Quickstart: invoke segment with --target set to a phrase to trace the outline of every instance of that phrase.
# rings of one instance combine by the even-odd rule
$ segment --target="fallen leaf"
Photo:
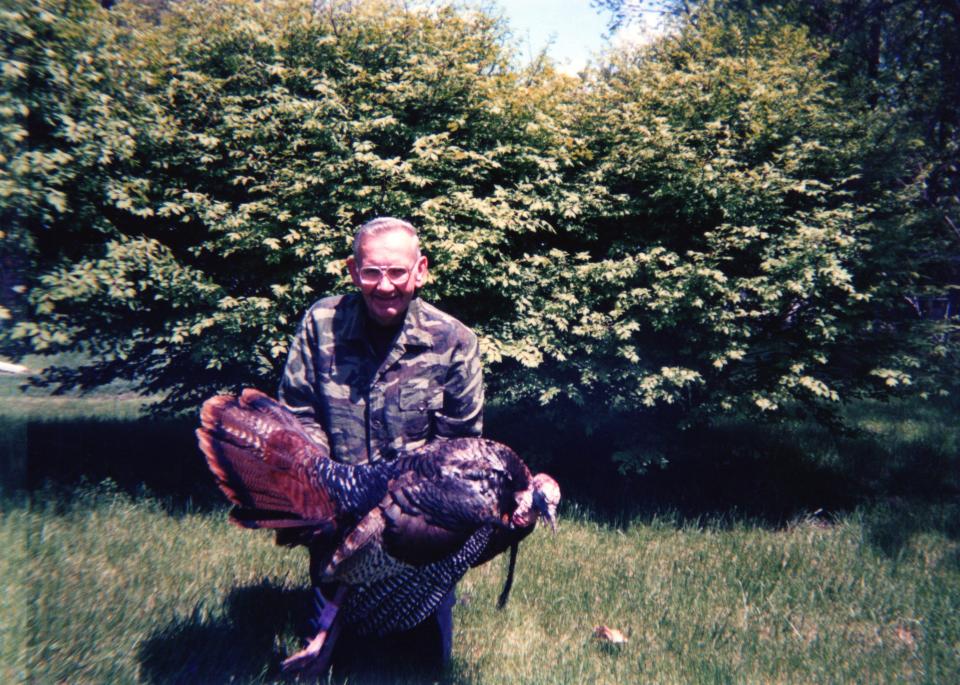
[[[624,643],[628,640],[620,630],[603,625],[599,625],[594,628],[593,636],[598,639],[612,644],[619,645]]]
[[[906,647],[912,649],[915,647],[915,638],[911,630],[903,626],[898,626],[896,629],[896,635],[898,640]]]

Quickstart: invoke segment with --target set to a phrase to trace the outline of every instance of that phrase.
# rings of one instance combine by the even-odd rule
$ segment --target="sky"
[[[550,45],[548,52],[563,70],[575,73],[584,67],[591,55],[597,54],[610,44],[604,36],[609,15],[591,7],[590,0],[495,0],[495,4],[502,9],[514,33],[524,57],[529,58],[537,54],[544,46]],[[645,28],[638,23],[611,39],[616,44],[630,40],[638,40]],[[651,21],[655,21],[655,16],[644,14]]]

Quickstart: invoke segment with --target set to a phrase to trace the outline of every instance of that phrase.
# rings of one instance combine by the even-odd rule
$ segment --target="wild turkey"
[[[238,398],[225,394],[205,401],[197,434],[201,448],[221,490],[234,505],[230,520],[245,528],[274,528],[280,544],[311,544],[330,551],[330,560],[323,573],[323,580],[342,584],[321,618],[321,629],[308,646],[284,662],[284,669],[325,670],[341,621],[346,621],[358,634],[383,634],[411,628],[431,614],[441,600],[472,566],[479,565],[510,548],[509,573],[498,605],[504,606],[511,586],[518,542],[532,531],[540,515],[554,527],[560,492],[557,483],[547,474],[532,475],[520,458],[506,445],[478,438],[441,439],[392,459],[354,466],[330,461],[328,445],[311,439],[291,412],[261,392],[249,388]]]

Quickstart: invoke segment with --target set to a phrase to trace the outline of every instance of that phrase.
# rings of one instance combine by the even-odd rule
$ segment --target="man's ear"
[[[359,276],[359,268],[356,263],[354,256],[350,255],[352,256],[347,257],[346,262],[351,278],[355,286],[360,287],[361,284]]]
[[[422,287],[426,280],[428,273],[428,261],[426,256],[421,255],[418,260],[414,268],[415,284],[417,288]]]

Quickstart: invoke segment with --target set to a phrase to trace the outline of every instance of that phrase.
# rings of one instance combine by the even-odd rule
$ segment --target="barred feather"
[[[408,566],[400,573],[371,584],[355,587],[343,609],[351,626],[360,635],[382,635],[412,628],[431,615],[442,600],[455,586],[476,561],[487,544],[492,533],[492,526],[484,526],[476,531],[457,552],[437,562],[420,567]]]

